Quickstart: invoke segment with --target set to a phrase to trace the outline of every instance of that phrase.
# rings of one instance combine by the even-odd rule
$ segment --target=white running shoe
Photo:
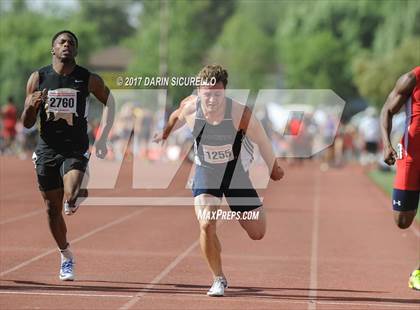
[[[76,212],[79,207],[79,205],[73,204],[75,205],[70,205],[66,200],[64,203],[64,213],[67,215],[72,215]]]
[[[73,281],[75,277],[74,274],[74,261],[73,259],[69,259],[62,262],[59,276],[60,280],[65,281]]]
[[[78,209],[80,205],[89,195],[88,189],[82,188],[79,190],[78,196],[74,205],[70,205],[67,201],[67,199],[64,203],[64,211],[66,215],[71,215],[75,213]]]
[[[216,276],[211,287],[207,293],[208,296],[215,297],[219,297],[224,296],[224,291],[228,286],[227,281],[224,277],[218,276],[217,278]]]

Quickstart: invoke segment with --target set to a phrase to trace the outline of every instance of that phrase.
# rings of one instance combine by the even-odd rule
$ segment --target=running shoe
[[[78,198],[74,204],[75,205],[70,205],[66,200],[64,203],[64,211],[66,215],[73,215],[78,209],[80,205],[88,196],[88,190],[83,188],[79,190]]]
[[[79,207],[79,205],[73,204],[75,205],[70,205],[66,200],[64,203],[64,213],[67,215],[72,215],[76,212]]]
[[[215,297],[219,297],[224,296],[224,291],[228,286],[227,281],[224,277],[218,276],[217,278],[216,276],[211,287],[207,293],[208,296]]]
[[[72,259],[68,259],[70,260],[64,260],[61,265],[60,272],[59,276],[60,280],[65,281],[73,281],[74,279],[74,260]]]
[[[415,270],[411,273],[408,285],[409,287],[410,288],[416,290],[420,290],[420,269],[416,269],[418,270]]]

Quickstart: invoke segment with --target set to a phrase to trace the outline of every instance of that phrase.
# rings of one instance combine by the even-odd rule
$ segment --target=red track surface
[[[374,186],[357,166],[321,173],[316,164],[306,164],[303,168],[286,167],[286,177],[282,182],[270,185],[265,194],[265,205],[268,217],[268,232],[262,241],[251,241],[236,222],[226,221],[218,228],[223,248],[222,258],[230,286],[225,298],[209,298],[205,294],[212,280],[197,243],[198,228],[192,207],[158,207],[90,206],[82,207],[75,216],[66,218],[73,251],[77,260],[77,281],[64,283],[58,280],[59,256],[48,230],[43,204],[38,192],[31,162],[1,157],[0,212],[0,309],[40,308],[45,309],[116,309],[120,308],[145,309],[420,309],[420,293],[407,289],[408,276],[420,259],[419,226],[404,231],[397,229],[393,222],[388,198]],[[130,181],[129,169],[126,165],[118,182],[116,195],[124,192]]]

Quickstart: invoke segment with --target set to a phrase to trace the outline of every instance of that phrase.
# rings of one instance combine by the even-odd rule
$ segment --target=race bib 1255
[[[227,144],[227,145],[216,146],[202,145],[204,154],[204,158],[206,162],[214,164],[225,163],[231,160],[234,158],[231,144]]]

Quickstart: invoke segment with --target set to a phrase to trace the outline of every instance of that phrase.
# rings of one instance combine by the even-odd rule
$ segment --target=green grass
[[[369,172],[368,175],[375,184],[377,185],[385,192],[391,197],[392,193],[393,186],[393,182],[395,174],[394,172],[386,172],[375,169]],[[419,208],[416,216],[416,220],[420,222],[420,215]]]

